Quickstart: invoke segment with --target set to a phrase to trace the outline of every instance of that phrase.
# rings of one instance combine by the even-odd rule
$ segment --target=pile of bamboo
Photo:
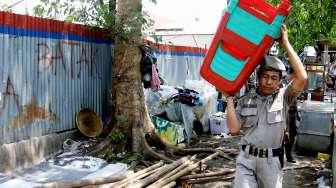
[[[199,161],[195,161],[196,156],[188,157],[184,157],[180,159],[169,164],[165,164],[161,161],[149,167],[139,171],[127,177],[120,177],[106,178],[91,180],[81,180],[74,182],[58,182],[45,184],[41,187],[45,188],[58,187],[66,188],[75,187],[81,187],[97,185],[108,184],[109,186],[105,185],[104,187],[122,188],[122,187],[133,188],[140,188],[144,187],[153,188],[163,188],[173,187],[176,185],[176,181],[179,181],[185,184],[189,184],[202,183],[212,181],[230,181],[233,177],[234,170],[230,169],[223,170],[218,172],[204,173],[191,175],[187,175],[194,171],[208,161],[213,159],[221,154],[219,153],[220,152],[216,152]]]
[[[197,162],[195,162],[195,156],[191,157],[185,157],[178,160],[170,164],[164,165],[160,162],[148,168],[146,168],[151,170],[146,172],[145,169],[134,174],[134,175],[114,184],[112,187],[117,188],[125,187],[130,188],[140,188],[144,187],[153,188],[166,188],[175,186],[177,180],[181,181],[185,181],[190,184],[195,183],[203,183],[201,182],[220,180],[226,181],[230,180],[233,176],[234,170],[224,170],[219,172],[199,174],[185,176],[204,163],[218,156],[220,154],[217,152]],[[151,169],[150,168],[154,166],[159,166],[161,167]]]

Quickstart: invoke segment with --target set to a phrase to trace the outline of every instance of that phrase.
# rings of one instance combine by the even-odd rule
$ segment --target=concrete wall
[[[0,146],[0,172],[4,173],[19,169],[26,168],[39,163],[56,152],[62,150],[63,141],[67,138],[74,137],[75,131],[68,131],[68,132],[56,134],[50,134],[45,136],[37,137],[30,138],[30,139],[8,144],[4,144]]]

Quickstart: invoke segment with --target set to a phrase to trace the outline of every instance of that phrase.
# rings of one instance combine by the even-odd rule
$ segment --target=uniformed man
[[[288,40],[287,30],[285,24],[281,28],[282,37],[279,41],[287,53],[290,63],[294,70],[295,76],[291,83],[281,88],[279,87],[282,76],[282,72],[285,71],[285,66],[279,59],[274,56],[265,56],[257,74],[259,85],[255,92],[251,91],[239,99],[235,110],[232,97],[225,94],[227,98],[227,124],[232,134],[236,134],[242,129],[246,131],[241,141],[241,150],[236,162],[236,174],[233,187],[240,188],[274,188],[282,187],[282,168],[280,162],[280,156],[282,156],[282,146],[284,135],[286,128],[286,116],[288,111],[288,107],[304,88],[307,81],[307,74],[298,56],[292,47]]]

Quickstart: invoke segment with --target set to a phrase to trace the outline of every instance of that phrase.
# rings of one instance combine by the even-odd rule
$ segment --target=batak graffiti
[[[53,75],[55,76],[68,75],[71,80],[76,79],[81,79],[82,71],[88,71],[85,75],[92,77],[96,76],[96,78],[101,79],[98,73],[96,61],[99,50],[93,45],[86,45],[80,42],[65,40],[55,40],[54,45],[49,42],[42,43],[40,42],[36,44],[35,50],[37,63],[36,62],[37,70],[37,79],[39,79],[42,75],[47,77]],[[12,79],[8,76],[2,87],[0,102],[0,116],[3,116],[3,111],[11,105],[14,105],[17,111],[17,116],[10,118],[9,123],[11,130],[17,129],[29,124],[30,125],[39,121],[48,121],[51,123],[55,122],[56,114],[51,112],[50,108],[45,105],[39,106],[34,95],[29,103],[30,104],[21,104],[19,95],[15,88],[19,88],[21,83],[13,83]],[[9,36],[8,40],[14,40],[15,38]],[[30,81],[26,81],[31,85],[36,84]],[[50,107],[51,104],[46,105]]]
[[[78,42],[62,40],[58,40],[54,47],[46,43],[37,43],[37,59],[38,69],[39,74],[48,70],[51,70],[56,76],[57,72],[57,62],[61,63],[64,71],[69,71],[71,79],[74,79],[75,77],[80,78],[82,69],[82,66],[86,65],[88,68],[88,72],[89,76],[93,76],[96,65],[96,61],[95,60],[97,56],[98,50],[91,46],[87,47],[83,46]],[[81,53],[77,58],[71,54]],[[75,74],[75,66],[77,65],[78,72]],[[67,63],[71,65],[67,67]]]

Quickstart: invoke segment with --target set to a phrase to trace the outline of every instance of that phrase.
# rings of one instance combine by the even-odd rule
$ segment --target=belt
[[[257,147],[250,146],[249,150],[249,154],[257,157],[266,158],[268,157],[268,150],[270,149],[255,148]],[[272,149],[273,158],[274,157],[278,157],[282,155],[282,148],[277,148],[279,149]],[[242,145],[242,150],[245,151],[246,145]]]

